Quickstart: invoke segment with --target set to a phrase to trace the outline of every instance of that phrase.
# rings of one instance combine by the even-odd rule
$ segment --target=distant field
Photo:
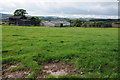
[[[16,67],[12,67],[7,71],[15,71],[23,69],[28,71],[29,70],[30,71],[30,75],[26,76],[29,78],[34,77],[39,74],[42,70],[42,67],[37,63],[41,63],[45,62],[47,63],[60,62],[65,62],[68,64],[74,64],[75,66],[74,70],[79,70],[85,74],[77,75],[72,75],[60,76],[64,78],[67,77],[94,78],[114,78],[117,76],[117,72],[118,46],[118,28],[85,28],[71,27],[60,28],[40,27],[12,26],[2,26],[3,30],[3,48],[2,53],[3,67],[5,67],[11,64],[15,64],[19,63],[20,65]],[[47,77],[54,77],[49,75],[48,75]]]

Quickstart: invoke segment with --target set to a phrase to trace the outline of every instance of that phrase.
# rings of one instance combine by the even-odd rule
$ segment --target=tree
[[[37,26],[39,26],[41,22],[41,19],[39,17],[35,17],[36,25]]]
[[[27,14],[26,10],[22,9],[17,9],[16,11],[15,9],[14,16],[25,16],[25,14]]]
[[[41,21],[42,20],[38,17],[35,17],[36,21],[40,23]]]
[[[76,27],[81,27],[82,23],[83,22],[79,19],[75,19],[77,20],[73,20],[71,26]]]

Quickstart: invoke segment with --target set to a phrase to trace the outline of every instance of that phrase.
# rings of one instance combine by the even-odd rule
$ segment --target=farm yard
[[[117,76],[117,72],[118,60],[117,62],[118,56],[118,28],[90,28],[70,27],[37,27],[17,26],[11,26],[3,25],[2,28],[2,35],[3,39],[2,42],[3,46],[2,51],[2,66],[3,70],[2,77],[5,78],[116,78]]]

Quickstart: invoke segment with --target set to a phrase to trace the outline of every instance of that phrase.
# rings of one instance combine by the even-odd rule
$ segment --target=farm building
[[[114,23],[113,22],[112,27],[120,27],[120,23]]]
[[[9,25],[13,25],[22,26],[38,26],[39,25],[38,21],[37,23],[34,17],[29,17],[15,16],[11,16],[13,17],[9,17]]]
[[[70,26],[70,22],[64,21],[43,21],[42,23],[41,21],[41,26],[56,27],[69,27]]]

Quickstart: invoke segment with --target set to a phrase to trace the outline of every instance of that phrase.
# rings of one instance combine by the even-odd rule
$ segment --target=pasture
[[[73,65],[75,66],[73,70],[83,72],[79,74],[75,74],[58,76],[58,78],[73,78],[77,77],[78,78],[113,78],[117,77],[117,71],[118,61],[117,63],[118,55],[118,28],[89,28],[69,27],[64,27],[60,28],[52,27],[54,28],[48,27],[39,27],[15,26],[11,26],[3,25],[2,28],[2,38],[3,36],[2,45],[2,57],[3,71],[7,66],[14,65],[20,65],[18,66],[8,68],[10,69],[5,70],[5,72],[9,72],[9,74],[16,71],[25,71],[29,73],[30,74],[25,76],[28,78],[32,78],[37,76],[38,75],[42,74],[42,69],[43,69],[41,65],[45,63],[46,64],[54,64],[63,63],[67,65]],[[55,76],[49,74],[45,76],[48,78],[55,77]]]

